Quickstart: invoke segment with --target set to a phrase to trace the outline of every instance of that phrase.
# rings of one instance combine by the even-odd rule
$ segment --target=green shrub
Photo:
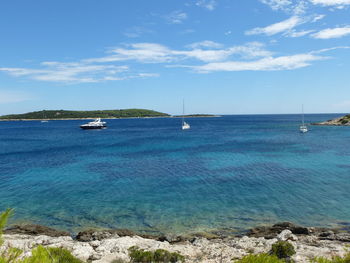
[[[13,209],[7,209],[6,211],[0,214],[0,246],[2,245],[3,241],[2,237],[3,231],[3,230],[5,227],[10,216],[12,216],[13,212]]]
[[[233,262],[240,263],[284,263],[286,262],[280,259],[277,256],[273,255],[263,254],[260,254],[256,255],[248,255],[243,257],[242,259]]]
[[[336,256],[331,259],[321,258],[323,257],[316,258],[313,260],[312,261],[312,262],[319,263],[350,263],[350,252],[343,257]]]
[[[340,120],[342,125],[343,123],[343,125],[348,123],[350,121],[347,119],[343,119],[345,118],[341,119]]]
[[[149,251],[142,249],[141,249],[136,246],[134,246],[129,248],[129,255],[131,259],[131,262],[138,263],[169,263],[184,262],[185,260],[184,256],[178,253],[174,252],[170,252],[166,250],[160,249],[158,249],[154,251]]]
[[[276,256],[280,259],[285,259],[290,257],[296,253],[294,248],[292,244],[286,241],[279,241],[275,243],[272,246],[270,253],[271,255],[275,255]]]

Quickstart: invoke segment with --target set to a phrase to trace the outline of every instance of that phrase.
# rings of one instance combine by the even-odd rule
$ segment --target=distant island
[[[198,117],[220,117],[219,115],[207,114],[191,114],[187,115],[174,115],[173,117],[178,118],[187,117],[185,118]]]
[[[0,120],[49,120],[72,119],[87,119],[102,118],[106,119],[121,118],[135,118],[158,117],[170,117],[170,115],[168,114],[146,109],[121,109],[119,110],[106,110],[84,111],[79,111],[57,110],[45,110],[32,112],[21,114],[15,114],[0,116]]]
[[[326,121],[318,123],[312,123],[312,125],[329,126],[350,126],[350,114],[349,114],[342,117]]]

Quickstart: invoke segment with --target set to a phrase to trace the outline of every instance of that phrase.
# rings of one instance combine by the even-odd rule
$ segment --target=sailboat
[[[303,133],[307,133],[308,131],[308,129],[306,125],[305,126],[304,117],[304,108],[302,104],[302,124],[299,128],[300,132]]]
[[[190,123],[189,125],[186,121],[185,123],[184,117],[185,113],[185,109],[184,100],[183,102],[183,108],[182,123],[182,130],[185,130],[190,129]]]

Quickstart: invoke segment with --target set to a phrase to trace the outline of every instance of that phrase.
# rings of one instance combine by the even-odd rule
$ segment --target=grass
[[[330,259],[322,258],[320,257],[313,260],[310,262],[319,263],[350,263],[350,252],[348,252],[344,257],[336,256]]]

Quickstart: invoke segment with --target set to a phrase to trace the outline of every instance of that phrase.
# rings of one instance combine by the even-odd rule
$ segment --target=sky
[[[186,105],[186,113],[243,114],[300,113],[302,103],[306,113],[323,113],[350,112],[350,0],[73,0],[35,0],[31,1],[15,0],[2,0],[0,4],[0,115],[48,109],[91,110],[137,108],[151,109],[172,114],[181,114],[183,98]]]

